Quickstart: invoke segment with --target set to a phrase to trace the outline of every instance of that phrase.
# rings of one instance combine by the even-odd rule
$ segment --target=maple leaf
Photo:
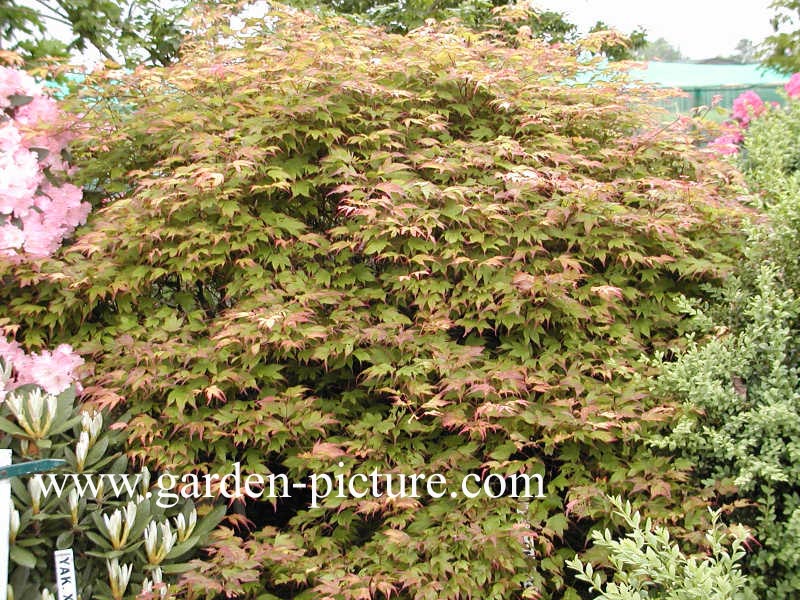
[[[593,286],[590,288],[591,292],[599,296],[608,302],[612,302],[616,299],[623,299],[624,297],[622,288],[608,285],[602,285],[600,286]]]

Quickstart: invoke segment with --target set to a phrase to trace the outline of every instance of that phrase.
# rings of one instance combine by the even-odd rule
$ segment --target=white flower
[[[188,523],[183,513],[178,514],[176,518],[176,522],[177,536],[179,541],[182,542],[189,538],[193,532],[197,521],[197,514],[195,509],[193,508],[189,514]]]
[[[157,565],[161,563],[174,546],[177,540],[177,535],[172,531],[168,521],[160,522],[160,536],[157,522],[151,521],[146,528],[144,533],[145,547],[148,563],[152,565]]]
[[[126,543],[136,517],[136,505],[130,501],[122,512],[118,508],[109,516],[104,514],[103,518],[108,534],[108,538],[115,550],[121,549]]]
[[[133,502],[128,502],[125,508],[126,532],[129,532],[132,528],[136,517],[137,507]]]
[[[10,393],[6,399],[6,403],[20,425],[32,439],[43,439],[49,431],[57,409],[57,397],[45,393],[39,388],[34,388],[24,399],[15,393]]]
[[[88,433],[90,442],[92,446],[101,433],[103,423],[102,416],[100,412],[95,411],[90,414],[87,412],[81,412],[81,419],[82,429]]]
[[[105,514],[103,515],[103,519],[109,539],[116,548],[118,539],[120,539],[122,526],[122,513],[117,509],[110,516]]]
[[[80,433],[75,452],[77,466],[79,471],[83,470],[88,453],[90,442],[90,437],[87,431],[84,430]]]
[[[19,531],[20,523],[20,517],[18,511],[14,508],[12,508],[11,513],[9,525],[9,533],[10,543],[14,543],[17,535]]]
[[[163,581],[163,575],[160,567],[154,567],[151,572],[152,580],[148,578],[145,578],[142,584],[142,592],[148,593],[152,593],[157,589],[161,598],[165,598],[167,593],[167,586]]]
[[[115,558],[110,561],[106,560],[109,579],[109,583],[114,600],[121,600],[127,588],[132,569],[132,565],[119,564],[118,559]]]
[[[76,489],[72,488],[69,492],[68,497],[68,502],[70,510],[72,525],[77,527],[78,519],[79,498]]]
[[[47,415],[45,423],[42,425],[40,433],[42,437],[46,436],[50,429],[57,411],[58,403],[57,397],[51,394],[47,394],[45,399],[47,408]]]
[[[44,493],[43,485],[40,474],[39,476],[30,477],[28,484],[28,490],[31,497],[31,501],[33,514],[38,514],[40,507],[43,493]]]
[[[33,424],[38,424],[43,414],[44,404],[44,397],[40,388],[36,388],[30,392],[27,399],[27,406],[29,415]]]
[[[33,436],[33,432],[24,413],[22,400],[18,394],[13,392],[7,396],[6,403],[10,410],[17,420],[18,422],[29,435]]]

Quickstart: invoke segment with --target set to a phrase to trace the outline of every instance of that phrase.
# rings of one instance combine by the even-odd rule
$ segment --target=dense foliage
[[[800,76],[795,75],[785,88],[790,100],[786,108],[766,107],[754,93],[740,100],[737,121],[742,124],[734,150],[766,220],[749,230],[746,256],[736,276],[729,279],[723,287],[712,291],[709,303],[688,307],[695,339],[677,361],[663,365],[664,372],[654,387],[660,397],[681,400],[685,409],[671,434],[655,443],[693,461],[697,483],[715,488],[720,500],[737,509],[732,517],[752,527],[759,549],[746,561],[761,597],[778,599],[796,596],[800,590],[800,561],[795,550],[800,542],[800,486],[798,452],[800,441],[800,382],[798,376],[800,309],[796,291],[800,288],[800,267],[797,250],[800,239],[800,216],[797,142],[800,138]]]
[[[579,573],[578,578],[589,584],[592,592],[600,593],[596,600],[640,600],[644,598],[656,600],[700,600],[710,598],[717,600],[737,600],[743,597],[749,583],[741,571],[740,562],[745,555],[745,543],[749,535],[740,528],[733,532],[730,540],[719,522],[720,511],[713,514],[711,527],[706,534],[711,554],[703,556],[687,556],[672,538],[667,527],[653,524],[650,519],[643,520],[639,512],[633,510],[630,502],[623,503],[619,497],[610,499],[616,516],[622,519],[629,530],[622,540],[615,539],[609,530],[592,532],[592,538],[596,546],[606,548],[614,573],[613,580],[606,581],[602,571],[576,558],[567,564]]]
[[[526,34],[477,33],[454,24],[430,26],[404,37],[287,11],[265,33],[245,28],[236,38],[210,24],[179,64],[167,68],[101,75],[88,82],[86,131],[75,153],[96,211],[75,241],[53,258],[10,268],[18,283],[1,289],[0,314],[21,324],[17,338],[32,348],[70,342],[93,368],[86,396],[111,409],[131,408],[129,455],[157,469],[227,472],[235,459],[250,473],[285,473],[296,482],[313,473],[444,473],[452,483],[471,473],[539,473],[546,479],[546,497],[525,502],[509,497],[327,498],[314,508],[305,494],[247,504],[253,531],[218,530],[208,559],[184,581],[197,592],[290,598],[507,598],[568,592],[574,581],[563,564],[583,547],[588,527],[606,518],[600,493],[625,493],[659,519],[686,512],[689,529],[706,522],[703,499],[682,489],[683,467],[647,452],[636,436],[669,413],[669,405],[643,405],[644,384],[631,376],[641,353],[667,346],[681,317],[676,299],[717,278],[736,261],[739,220],[729,168],[694,147],[683,120],[667,126],[647,109],[654,98],[614,77],[591,81],[593,66],[580,64],[576,53],[546,45]],[[501,18],[530,18],[518,7]]]

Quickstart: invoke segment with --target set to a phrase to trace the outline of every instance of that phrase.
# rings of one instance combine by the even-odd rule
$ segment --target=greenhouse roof
[[[788,81],[790,77],[772,70],[766,69],[759,64],[707,64],[649,61],[644,69],[633,69],[629,72],[635,78],[662,87],[687,89],[717,87],[745,87],[780,86]]]

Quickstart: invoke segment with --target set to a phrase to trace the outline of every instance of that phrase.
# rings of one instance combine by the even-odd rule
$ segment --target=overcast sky
[[[772,0],[534,0],[534,4],[543,8],[567,13],[572,21],[584,30],[600,20],[626,33],[641,25],[647,30],[649,39],[665,38],[689,58],[700,59],[732,54],[738,41],[745,37],[757,43],[771,33],[769,19],[773,13],[768,8]]]
[[[584,32],[600,19],[626,34],[640,26],[646,30],[651,41],[663,37],[690,59],[702,59],[733,54],[736,44],[745,37],[757,44],[772,33],[769,21],[774,12],[768,8],[772,0],[532,0],[533,5],[546,9],[567,13],[570,21],[576,23]],[[59,34],[55,26],[53,32]],[[35,0],[22,0],[29,3]]]

